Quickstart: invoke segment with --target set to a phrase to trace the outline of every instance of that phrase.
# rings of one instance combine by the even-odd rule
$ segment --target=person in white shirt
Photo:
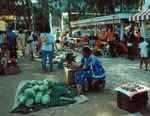
[[[141,58],[140,64],[140,68],[142,68],[143,60],[145,64],[145,70],[148,71],[147,67],[148,65],[148,44],[145,40],[144,42],[144,38],[142,37],[141,36],[139,46]]]
[[[50,28],[46,27],[45,27],[41,33],[40,37],[42,40],[42,67],[44,71],[50,71],[50,73],[53,69],[53,65],[52,62],[54,47],[55,39],[54,35],[49,32],[51,31]],[[47,59],[48,57],[49,68],[47,69],[46,65]]]

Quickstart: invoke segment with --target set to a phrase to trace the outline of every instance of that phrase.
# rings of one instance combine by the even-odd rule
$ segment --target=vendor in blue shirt
[[[75,80],[77,84],[77,87],[79,94],[82,92],[82,88],[84,85],[86,90],[87,89],[89,84],[91,84],[98,80],[106,82],[105,81],[105,71],[103,67],[101,62],[100,61],[97,57],[93,55],[91,49],[88,47],[84,47],[82,50],[82,54],[83,56],[81,60],[81,65],[78,67],[72,69],[76,70],[75,74],[74,77],[75,75]]]

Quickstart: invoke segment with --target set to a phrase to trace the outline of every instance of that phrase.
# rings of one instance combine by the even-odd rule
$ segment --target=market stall
[[[93,28],[91,29],[95,28],[97,30],[99,28],[105,28],[109,25],[112,25],[114,28],[114,30],[116,26],[117,27],[119,28],[118,32],[119,31],[121,39],[123,39],[124,29],[124,28],[126,25],[127,22],[128,24],[128,18],[134,14],[126,13],[118,13],[118,14],[103,16],[94,18],[90,18],[76,21],[75,22],[71,22],[71,27],[75,29],[76,28],[86,28],[84,27]],[[95,31],[95,35],[97,34]]]
[[[141,24],[140,27],[142,37],[143,37],[148,40],[149,38],[150,40],[150,8],[149,8],[145,10],[143,10],[137,13],[129,18],[130,21],[134,21],[140,23]]]

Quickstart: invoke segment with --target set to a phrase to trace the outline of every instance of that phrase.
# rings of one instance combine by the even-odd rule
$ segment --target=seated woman
[[[105,71],[102,66],[102,64],[96,56],[92,55],[91,49],[88,47],[84,47],[82,50],[82,54],[83,56],[81,60],[81,65],[79,67],[73,68],[71,68],[75,70],[73,71],[76,71],[74,77],[75,75],[75,79],[77,86],[78,92],[79,94],[83,92],[83,91],[82,87],[84,86],[86,91],[88,91],[88,87],[94,84],[95,82],[100,81],[104,83],[105,83]]]

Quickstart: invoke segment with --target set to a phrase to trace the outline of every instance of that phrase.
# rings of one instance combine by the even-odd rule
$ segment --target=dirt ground
[[[76,104],[59,107],[52,107],[45,109],[40,110],[40,111],[25,115],[26,116],[139,116],[141,115],[146,116],[150,116],[150,103],[148,100],[148,108],[146,109],[141,110],[142,115],[139,113],[135,114],[131,114],[123,110],[118,108],[117,105],[116,98],[117,100],[116,92],[114,89],[122,84],[127,83],[134,82],[150,87],[150,71],[149,71],[147,72],[141,69],[139,69],[139,62],[138,60],[134,61],[131,61],[124,58],[100,58],[103,63],[105,69],[107,74],[107,81],[105,90],[102,92],[94,93],[90,93],[86,95],[89,99],[90,100],[86,102],[81,104]],[[54,80],[63,80],[65,79],[64,70],[60,69],[57,69],[57,65],[54,66],[54,72],[50,73],[45,73],[41,71],[40,64],[40,59],[36,58],[36,60],[34,61],[30,61],[28,56],[22,57],[24,56],[20,57],[19,58],[19,62],[21,69],[21,73],[17,75],[4,76],[0,76],[0,116],[23,116],[20,114],[11,114],[10,112],[12,109],[13,104],[16,91],[17,88],[19,83],[24,80],[36,80],[48,78]],[[149,65],[149,70],[150,70],[150,66]]]

